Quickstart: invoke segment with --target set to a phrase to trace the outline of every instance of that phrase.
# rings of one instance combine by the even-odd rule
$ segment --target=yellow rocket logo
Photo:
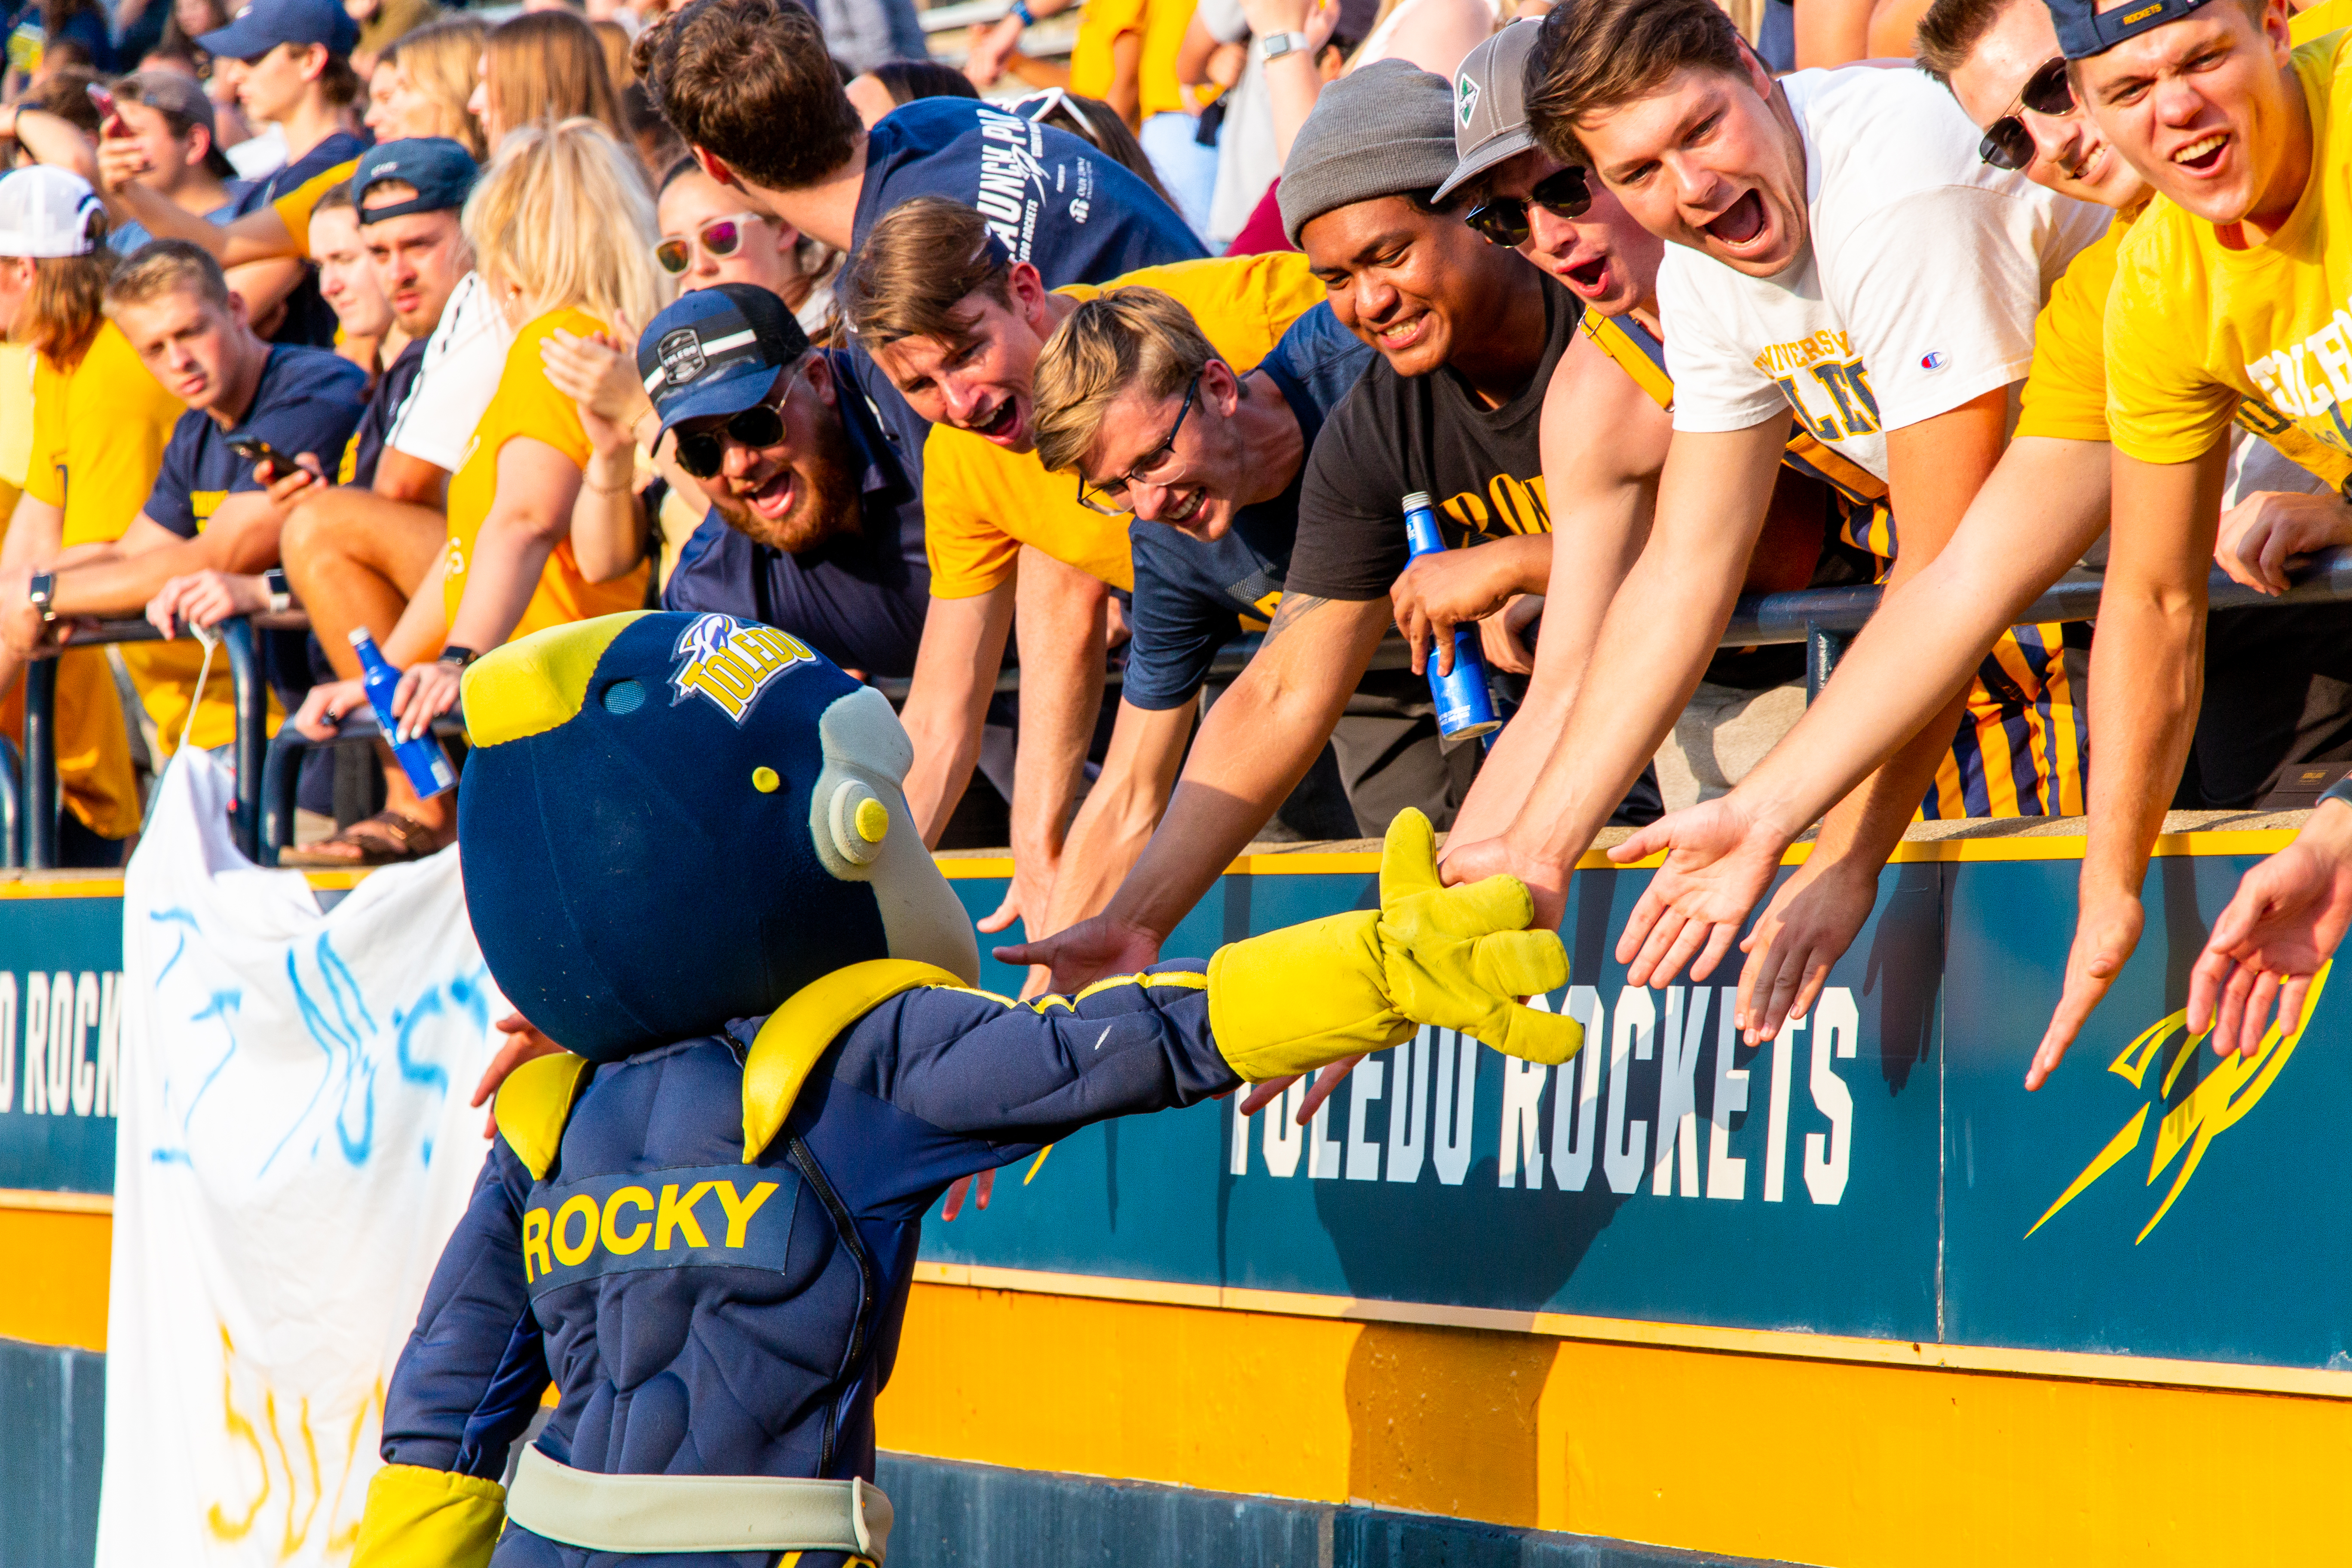
[[[680,661],[672,672],[673,705],[699,694],[719,707],[735,724],[740,724],[772,681],[793,665],[814,660],[815,657],[801,641],[775,628],[740,621],[718,613],[698,616],[681,635],[672,655]]]
[[[2152,1095],[2025,1234],[2029,1237],[2139,1146],[2152,1110],[2159,1116],[2146,1183],[2151,1187],[2178,1157],[2181,1163],[2168,1192],[2134,1241],[2144,1241],[2184,1191],[2214,1140],[2249,1114],[2275,1082],[2315,1013],[2333,963],[2320,969],[2306,996],[2303,1020],[2294,1034],[2284,1034],[2274,1021],[2252,1058],[2232,1054],[2213,1058],[2209,1071],[2175,1103],[2169,1103],[2175,1087],[2209,1037],[2187,1032],[2184,1010],[2171,1014],[2141,1034],[2111,1063],[2108,1070],[2145,1093],[2148,1075],[2160,1059],[2164,1067]]]

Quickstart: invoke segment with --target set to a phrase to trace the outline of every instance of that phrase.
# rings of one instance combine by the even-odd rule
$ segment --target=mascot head
[[[913,751],[887,701],[785,633],[723,616],[635,613],[546,629],[483,656],[465,674],[462,702],[472,742],[457,810],[463,873],[472,921],[491,975],[525,1017],[572,1052],[604,1061],[718,1029],[729,1019],[766,1014],[817,977],[860,961],[887,957],[921,959],[976,982],[977,951],[969,919],[924,848],[900,790]]]

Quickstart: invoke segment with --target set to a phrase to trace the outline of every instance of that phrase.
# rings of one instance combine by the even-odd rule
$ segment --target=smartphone
[[[101,134],[109,138],[128,134],[128,127],[121,118],[116,99],[108,88],[97,82],[86,84],[86,93],[101,116]]]
[[[275,477],[283,478],[294,470],[298,466],[277,451],[266,439],[252,436],[228,437],[227,445],[237,457],[250,464],[257,465],[265,460],[270,464]]]

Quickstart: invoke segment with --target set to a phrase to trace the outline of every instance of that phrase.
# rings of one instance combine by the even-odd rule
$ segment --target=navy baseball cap
[[[740,413],[767,395],[778,370],[798,362],[812,346],[804,331],[777,295],[751,284],[726,283],[683,294],[647,325],[637,346],[637,363],[646,391],[654,402],[665,432],[686,420]]]
[[[478,167],[467,150],[455,140],[436,137],[404,139],[376,144],[360,156],[349,188],[362,225],[415,213],[427,213],[461,208],[478,178]],[[385,182],[405,183],[417,192],[414,197],[370,208],[365,205],[369,190]]]
[[[200,36],[195,41],[200,47],[215,57],[244,60],[256,59],[279,44],[324,45],[332,56],[348,56],[357,44],[358,27],[340,0],[254,0],[238,10],[227,26]]]
[[[2210,0],[2127,0],[2101,10],[2097,0],[2046,0],[2064,58],[2072,61],[2098,55],[2143,32],[2179,20]]]

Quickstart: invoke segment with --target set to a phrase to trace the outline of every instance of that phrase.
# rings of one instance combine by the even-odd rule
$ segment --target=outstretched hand
[[[1667,858],[1636,902],[1614,953],[1627,966],[1629,984],[1661,986],[1673,981],[1689,963],[1694,982],[1710,976],[1769,886],[1790,839],[1778,829],[1756,818],[1728,795],[1665,816],[1607,852],[1615,863],[1627,866],[1664,850]]]
[[[1809,861],[1780,891],[1739,947],[1748,956],[1738,984],[1734,1021],[1750,1046],[1775,1037],[1786,1019],[1804,1016],[1818,997],[1834,963],[1852,943],[1874,909],[1878,889],[1875,877]]]
[[[1161,935],[1132,923],[1102,913],[1035,942],[996,947],[992,955],[1001,963],[1016,965],[1044,965],[1050,971],[1050,989],[1058,994],[1070,994],[1104,976],[1139,973],[1159,961]]]
[[[1499,875],[1516,878],[1532,900],[1532,928],[1556,931],[1565,916],[1566,876],[1562,868],[1517,848],[1507,836],[1480,840],[1449,843],[1438,873],[1449,887],[1473,883]]]
[[[2144,924],[2145,911],[2136,897],[2115,897],[2083,905],[2068,962],[2063,994],[2024,1080],[2027,1090],[2037,1090],[2060,1064],[2085,1022],[2137,946]]]
[[[2301,1026],[2310,987],[2352,924],[2352,806],[2325,802],[2299,837],[2248,872],[2215,924],[2192,973],[2186,1023],[2193,1033],[2211,1028],[2215,1050],[2255,1054],[2275,1012],[2280,1030],[2291,1033]]]

